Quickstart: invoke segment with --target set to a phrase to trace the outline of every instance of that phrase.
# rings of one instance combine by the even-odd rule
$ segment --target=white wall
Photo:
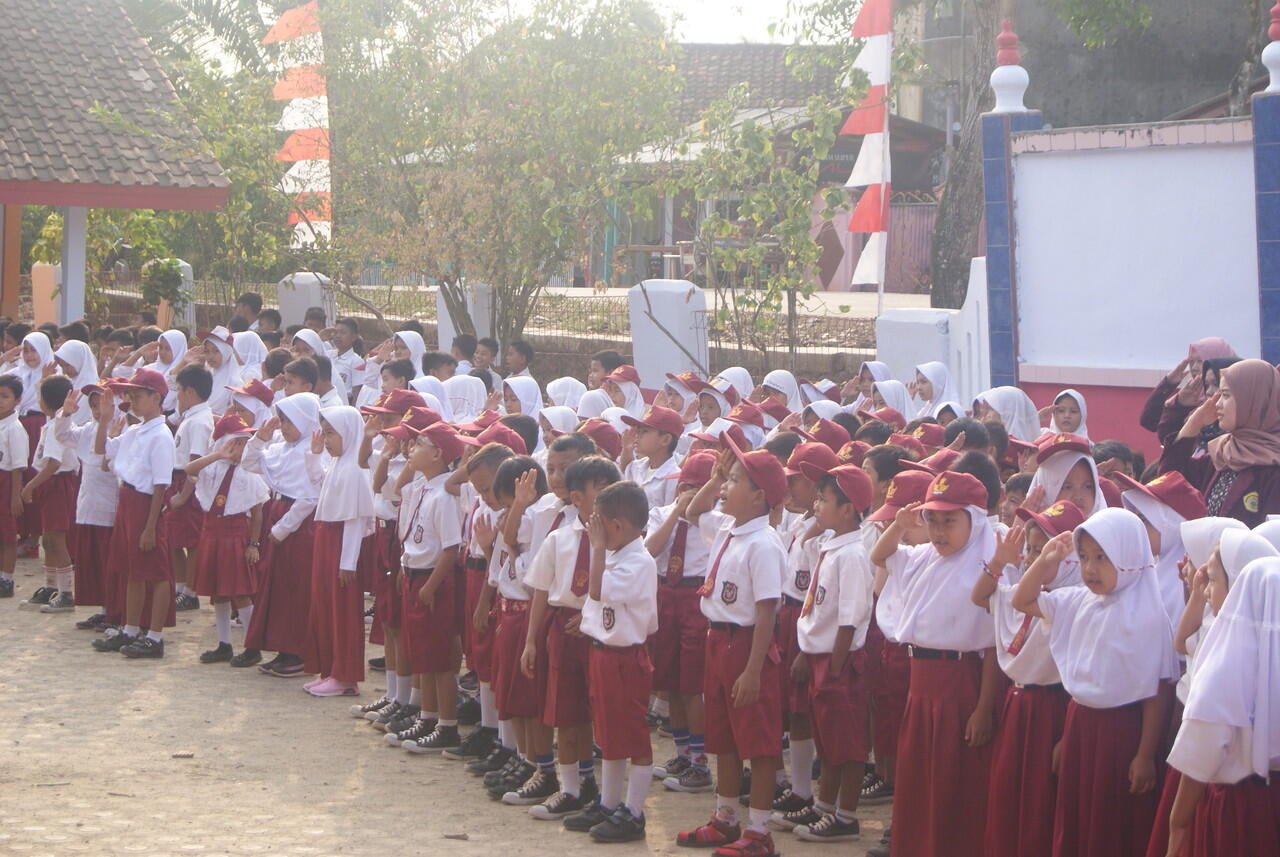
[[[1024,153],[1015,157],[1013,170],[1016,228],[1020,361],[1036,365],[1167,370],[1185,355],[1188,342],[1207,336],[1223,336],[1244,356],[1260,352],[1256,233],[1251,144],[1224,144]]]
[[[666,373],[678,374],[691,369],[704,374],[709,366],[705,316],[706,302],[704,291],[689,281],[651,279],[631,288],[628,293],[634,364],[645,388],[660,389],[666,382]]]

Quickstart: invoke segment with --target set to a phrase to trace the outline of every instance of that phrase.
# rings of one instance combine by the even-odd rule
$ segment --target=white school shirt
[[[606,645],[619,647],[643,644],[658,629],[657,606],[657,575],[654,561],[645,548],[642,535],[618,550],[606,552],[600,599],[587,598],[582,610],[581,632]]]
[[[168,486],[172,483],[175,443],[162,415],[141,423],[129,426],[119,437],[108,439],[106,446],[106,455],[117,477],[126,484],[142,493],[152,493],[157,486]]]
[[[803,515],[795,518],[785,532],[780,533],[784,545],[787,549],[787,571],[783,578],[782,594],[802,602],[810,585],[813,565],[817,558],[817,543],[822,536],[829,535],[831,531],[826,531],[808,542],[803,542],[803,536],[813,522],[812,515]]]
[[[361,383],[362,379],[355,368],[364,360],[350,347],[347,351],[334,355],[331,359],[332,367],[342,381],[342,388],[349,393],[356,385]]]
[[[103,468],[103,457],[94,451],[98,424],[94,419],[77,426],[70,417],[58,416],[53,422],[55,426],[55,435],[61,444],[75,448],[81,467],[81,477],[77,496],[76,523],[81,525],[113,527],[117,508],[119,483],[113,471]]]
[[[489,582],[503,599],[516,601],[529,601],[532,597],[532,590],[524,584],[515,558],[500,535],[495,540],[494,553],[489,565]]]
[[[547,591],[549,605],[582,611],[586,595],[577,596],[571,590],[582,540],[587,532],[574,506],[566,506],[566,522],[558,529],[549,533],[530,562],[524,577],[525,584],[532,589]],[[587,559],[589,570],[590,550],[588,546]]]
[[[901,642],[897,633],[902,614],[904,596],[902,576],[906,567],[921,550],[930,546],[929,545],[901,546],[884,564],[888,573],[876,603],[875,613],[878,626],[887,639],[895,643]],[[874,547],[875,540],[871,540]]]
[[[755,626],[756,602],[780,598],[782,581],[786,571],[786,553],[779,535],[769,524],[768,515],[762,515],[737,527],[733,518],[720,512],[710,511],[700,515],[698,525],[704,537],[712,542],[707,577],[715,571],[714,591],[699,600],[701,611],[711,621],[732,623],[744,627]]]
[[[40,470],[47,460],[54,460],[59,463],[54,473],[73,473],[79,470],[79,460],[74,446],[61,443],[57,438],[53,421],[46,421],[40,432],[39,438],[33,458],[33,467]]]
[[[517,533],[517,544],[513,546],[518,555],[516,561],[521,576],[547,536],[555,526],[562,526],[577,513],[566,502],[562,501],[552,492],[547,492],[524,511]],[[503,538],[500,534],[499,541]]]
[[[20,422],[16,408],[10,415],[0,420],[0,469],[9,471],[24,470],[28,467],[30,456],[29,436]]]
[[[864,648],[872,611],[874,584],[874,570],[863,547],[860,532],[856,530],[836,536],[829,531],[809,541],[815,575],[810,584],[813,594],[812,606],[807,614],[802,613],[796,624],[800,649],[807,654],[830,654],[833,650],[839,627],[853,626],[855,630],[850,652]]]
[[[296,474],[299,480],[310,478],[307,462],[308,439],[301,439],[292,446],[282,439],[269,442],[260,441],[255,434],[249,440],[242,455],[241,467],[262,476],[268,487],[273,493],[295,498],[290,507],[272,527],[270,531],[271,537],[278,542],[282,542],[296,531],[316,509],[319,484],[315,484],[310,499],[295,496],[299,482],[288,485],[277,484],[261,468],[262,457],[268,446],[284,448],[278,452],[295,460],[297,465]]]
[[[405,568],[418,570],[433,569],[443,552],[461,544],[461,518],[456,499],[446,491],[445,484],[453,474],[447,471],[427,480],[419,475],[402,488],[398,531],[403,544],[401,561]]]
[[[940,571],[931,563],[939,557],[932,544],[924,544],[911,549],[909,562],[900,570],[890,565],[890,577],[898,576],[903,595],[902,608],[896,630],[899,641],[922,647],[963,652],[984,650],[995,645],[993,621],[985,609],[976,606],[968,596],[961,600],[931,599],[926,594],[936,589],[934,576]],[[980,561],[971,568],[958,568],[944,563],[942,568],[964,575],[964,591],[970,591],[977,578],[983,572]]]
[[[207,402],[201,402],[183,413],[175,435],[175,460],[174,469],[183,469],[191,460],[207,455],[211,450],[214,425],[213,414]]]
[[[344,397],[340,394],[337,387],[333,386],[329,391],[319,397],[320,408],[347,405],[348,403]]]
[[[989,607],[994,624],[996,638],[995,647],[1001,669],[1011,680],[1020,685],[1049,685],[1061,683],[1061,678],[1049,648],[1048,623],[1015,610],[1012,605],[1013,595],[1023,571],[1020,567],[1009,565],[1004,570],[1006,582],[1000,582],[989,600]],[[1008,650],[1028,617],[1031,621],[1021,648],[1016,655]]]
[[[381,490],[374,492],[374,507],[377,518],[384,521],[398,521],[401,504],[401,496],[396,490],[396,483],[407,462],[403,455],[396,455],[387,462],[386,477]],[[373,440],[374,451],[368,462],[368,470],[371,479],[379,464],[385,447],[385,440],[380,436]]]
[[[687,528],[684,554],[682,561],[681,577],[702,578],[707,574],[710,557],[711,542],[704,537],[701,528],[682,519],[674,525],[669,538],[659,554],[654,558],[658,577],[665,578],[677,535],[681,527]],[[675,514],[675,502],[661,507],[651,507],[646,533],[652,534],[661,527],[671,515]]]
[[[495,525],[497,513],[488,506],[468,483],[463,483],[458,499],[460,509],[463,513],[462,543],[465,548],[465,557],[484,560],[485,556],[482,546],[474,535],[477,522],[484,519],[491,527]],[[500,537],[494,541],[501,542]]]
[[[455,369],[455,376],[469,374],[472,370],[474,368],[472,362],[465,360],[459,360]]]
[[[673,455],[656,468],[649,468],[649,458],[642,458],[634,460],[627,466],[623,474],[623,479],[635,482],[644,489],[650,508],[660,506],[665,506],[674,502],[677,491],[677,480],[664,478],[669,475],[678,473],[680,469],[680,462],[677,456]]]

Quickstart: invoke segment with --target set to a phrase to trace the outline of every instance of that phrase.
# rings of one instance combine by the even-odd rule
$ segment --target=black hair
[[[277,329],[282,325],[282,317],[279,311],[273,308],[266,308],[261,310],[258,316],[260,325],[264,321],[273,322]]]
[[[884,444],[875,446],[867,452],[864,458],[864,464],[869,462],[874,466],[877,478],[881,481],[887,481],[891,479],[904,469],[901,462],[912,460],[910,452],[906,448],[893,444]]]
[[[868,419],[854,434],[853,439],[863,441],[874,447],[885,444],[894,432],[893,427],[877,420]]]
[[[425,332],[423,325],[419,321],[410,319],[402,323],[397,330],[397,332],[409,331],[418,333],[420,336],[424,336]]]
[[[492,392],[493,378],[489,371],[484,369],[477,369],[473,368],[467,375],[481,380],[484,385],[487,394]]]
[[[996,462],[1002,460],[1009,445],[1009,435],[1007,429],[1002,423],[995,421],[984,422]]]
[[[63,406],[68,394],[72,388],[72,380],[64,375],[53,375],[44,379],[41,383],[39,391],[41,400],[50,410],[55,412]]]
[[[286,334],[292,337],[298,332],[303,329],[304,326],[300,324],[293,324],[288,326],[285,330]]]
[[[74,340],[88,343],[90,340],[90,331],[88,325],[82,321],[73,321],[62,327],[59,332],[64,340]]]
[[[317,370],[317,380],[332,384],[332,362],[327,356],[318,354],[304,359],[311,359],[315,363]]]
[[[491,442],[477,450],[468,460],[466,466],[466,473],[470,475],[483,468],[496,469],[505,461],[516,455],[508,446],[501,443]]]
[[[804,442],[804,438],[793,432],[785,432],[776,435],[764,444],[764,449],[775,457],[785,466],[795,448]]]
[[[324,309],[318,306],[313,306],[307,308],[304,314],[304,320],[318,320],[323,323],[327,322],[327,316]]]
[[[521,414],[510,414],[502,417],[499,421],[519,434],[524,442],[526,450],[533,451],[537,446],[541,430],[537,420],[527,415]]]
[[[213,378],[212,373],[202,365],[187,365],[178,372],[175,379],[178,385],[193,390],[202,401],[206,401],[211,397]]]
[[[550,444],[549,451],[558,453],[575,452],[581,457],[599,454],[599,450],[594,441],[586,434],[576,431],[560,435]]]
[[[462,354],[465,359],[470,360],[474,354],[477,342],[476,337],[471,334],[463,333],[455,336],[452,341],[452,348],[456,349]]]
[[[20,401],[23,393],[23,385],[21,380],[15,375],[6,373],[0,376],[0,387],[9,388],[15,399]]]
[[[249,331],[249,322],[242,316],[236,315],[229,320],[226,325],[229,332],[233,334]]]
[[[535,353],[534,349],[530,343],[523,339],[516,339],[510,343],[509,348],[513,349],[523,357],[526,363],[531,365],[534,361]]]
[[[100,343],[109,341],[110,336],[115,329],[109,325],[105,325],[96,329],[93,334],[93,340]]]
[[[115,343],[131,347],[135,347],[137,343],[136,331],[132,328],[120,328],[112,331],[109,335],[107,341],[110,343]],[[11,325],[7,331],[11,331],[21,325]]]
[[[412,362],[407,358],[405,359],[393,360],[383,365],[381,371],[388,372],[392,375],[404,379],[407,383],[413,380],[416,376]]]
[[[821,475],[815,486],[819,493],[829,489],[833,492],[837,502],[841,506],[846,505],[851,502],[841,487],[838,478],[830,473]]]
[[[1105,440],[1092,445],[1092,457],[1097,465],[1114,458],[1118,458],[1133,466],[1135,453],[1133,449],[1123,442],[1118,440]],[[1134,468],[1135,473],[1139,472],[1138,468]]]
[[[1015,493],[1021,494],[1025,496],[1029,491],[1032,483],[1032,475],[1025,473],[1018,473],[1006,480],[1004,488],[1006,493],[1010,494]]]
[[[991,513],[996,511],[999,506],[1003,486],[997,466],[990,456],[983,452],[976,450],[970,450],[962,455],[950,468],[953,472],[970,474],[979,479],[986,488],[988,496],[987,511]]]
[[[495,495],[504,496],[514,496],[515,485],[517,480],[525,473],[532,470],[537,472],[535,492],[540,497],[547,493],[548,487],[546,476],[544,471],[532,457],[525,455],[515,455],[503,461],[499,466],[494,476],[493,489]]]
[[[966,438],[963,450],[984,450],[991,445],[990,436],[985,425],[978,420],[970,417],[958,417],[946,426],[944,437],[944,445],[949,446],[961,432],[965,432]]]
[[[314,387],[319,382],[319,373],[317,361],[309,356],[293,360],[285,366],[283,371],[287,374],[300,378]]]
[[[20,322],[12,322],[6,328],[5,333],[15,341],[20,343],[32,330],[31,326]]]
[[[593,354],[591,359],[599,363],[606,374],[623,365],[626,365],[626,360],[620,353],[614,350],[603,350]]]
[[[1138,480],[1144,484],[1153,480],[1159,475],[1159,462],[1157,461],[1148,466],[1142,470]]]
[[[456,367],[458,361],[450,355],[440,351],[426,352],[422,358],[422,364],[424,373],[430,374],[436,369],[442,366],[452,367]]]
[[[242,305],[247,307],[256,315],[262,311],[263,303],[263,299],[260,294],[253,292],[246,292],[239,295],[236,299],[235,303],[237,306]]]
[[[355,337],[359,337],[359,323],[356,319],[349,317],[343,317],[336,320],[335,325],[341,325],[347,327]]]
[[[57,324],[51,322],[42,324],[37,327],[37,331],[45,333],[52,343],[59,335],[59,328]]]
[[[498,341],[491,337],[484,337],[477,340],[477,346],[483,345],[493,354],[496,356],[499,354],[500,348]]]
[[[591,455],[579,459],[569,466],[565,473],[565,489],[570,492],[581,490],[591,485],[611,485],[621,480],[621,473],[614,462],[600,455]]]
[[[861,426],[859,421],[855,415],[844,411],[840,411],[832,416],[830,420],[845,429],[851,439],[853,438]]]
[[[264,345],[270,349],[276,349],[280,347],[282,340],[282,336],[279,330],[257,330],[259,338],[263,341]]]
[[[667,434],[670,439],[668,443],[667,450],[668,456],[673,456],[677,451],[682,434],[666,432],[659,432],[662,434]]]
[[[621,519],[638,529],[642,530],[647,526],[649,510],[648,498],[643,489],[633,481],[621,481],[610,484],[599,493],[595,500],[596,509],[602,518]]]
[[[141,321],[144,326],[155,326],[157,323],[157,317],[154,311],[144,310],[137,313]]]
[[[903,430],[903,434],[912,434],[916,429],[922,425],[931,424],[938,424],[938,420],[932,417],[925,416],[913,419],[907,423]]]
[[[282,373],[287,365],[294,359],[289,350],[281,348],[272,348],[265,357],[262,364],[262,371],[264,378],[271,379]]]
[[[153,325],[149,325],[144,327],[138,331],[138,342],[139,346],[148,344],[159,340],[163,332],[157,327]]]

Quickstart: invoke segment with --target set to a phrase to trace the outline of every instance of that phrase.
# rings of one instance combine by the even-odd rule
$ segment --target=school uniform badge
[[[726,604],[732,604],[736,602],[738,597],[738,587],[736,583],[725,581],[722,586],[721,595],[722,601]]]
[[[602,611],[602,623],[605,630],[612,630],[616,621],[616,617],[614,609],[610,607],[604,607]]]
[[[816,604],[820,605],[825,602],[826,590],[825,586],[819,585],[816,590],[815,595],[815,600]]]
[[[1243,504],[1246,510],[1251,513],[1256,513],[1259,511],[1260,503],[1259,493],[1255,491],[1245,495],[1243,499]]]
[[[807,569],[801,569],[796,571],[795,578],[795,585],[798,590],[803,591],[807,590],[809,586],[811,578],[811,570]]]
[[[420,543],[423,541],[424,533],[424,527],[420,524],[416,526],[414,534],[414,539],[415,543]]]

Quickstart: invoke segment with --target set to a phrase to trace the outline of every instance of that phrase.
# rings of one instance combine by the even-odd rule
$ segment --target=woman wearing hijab
[[[77,340],[68,340],[54,352],[54,358],[63,372],[71,381],[73,390],[82,391],[85,387],[98,384],[99,380],[95,357],[87,344]],[[72,416],[73,425],[82,425],[92,419],[89,397],[84,395],[79,401],[76,413]]]
[[[1187,355],[1157,386],[1150,395],[1142,410],[1139,421],[1144,429],[1156,433],[1162,445],[1176,435],[1195,407],[1205,400],[1201,378],[1205,361],[1213,359],[1236,358],[1235,350],[1224,340],[1215,336],[1194,342],[1189,346]]]
[[[646,407],[640,385],[640,377],[634,366],[624,364],[614,370],[602,380],[601,389],[607,393],[612,405],[622,408],[633,417],[641,418]]]
[[[597,418],[608,408],[612,406],[611,400],[606,392],[598,388],[593,390],[589,390],[581,396],[577,410],[577,414],[580,420],[585,420]]]
[[[916,413],[916,417],[933,417],[935,408],[941,404],[958,400],[960,396],[947,366],[939,361],[932,361],[915,366],[916,375],[913,394],[924,403]]]
[[[268,350],[258,335],[252,331],[243,331],[233,335],[233,344],[241,366],[240,370],[242,379],[246,382],[262,378],[262,372],[261,365],[267,356]]]
[[[1233,364],[1222,371],[1219,393],[1199,406],[1186,421],[1175,440],[1165,447],[1160,463],[1161,473],[1177,469],[1204,495],[1209,514],[1237,518],[1252,527],[1264,522],[1269,514],[1280,514],[1280,372],[1263,360],[1247,359]],[[1192,458],[1201,431],[1216,421],[1223,432],[1207,444],[1209,466],[1195,467]]]
[[[805,407],[801,396],[798,383],[791,372],[784,370],[773,370],[766,375],[761,384],[765,398],[770,398],[780,402],[785,405],[789,413],[801,413]]]
[[[575,378],[567,376],[555,379],[548,383],[546,390],[547,397],[552,405],[566,407],[576,410],[583,395],[587,390],[586,385]]]
[[[213,377],[213,391],[209,396],[209,409],[216,419],[227,412],[227,407],[231,402],[231,388],[241,386],[240,367],[236,360],[236,352],[232,345],[231,332],[224,327],[216,327],[200,336],[204,341],[204,350],[200,356],[188,355],[192,360],[203,359],[205,367]]]
[[[998,419],[1004,426],[1010,437],[1030,443],[1040,436],[1041,430],[1038,410],[1026,393],[1016,387],[1002,386],[985,391],[979,394],[974,404],[974,417],[980,420]]]
[[[423,376],[423,358],[427,352],[426,345],[420,334],[415,331],[399,331],[392,337],[392,359],[408,359],[414,367],[415,378]]]
[[[157,341],[156,359],[145,367],[152,369],[165,376],[170,388],[170,394],[166,397],[164,408],[168,413],[177,409],[176,394],[177,387],[176,378],[177,371],[188,363],[183,360],[189,348],[186,336],[179,330],[172,329],[164,331]]]
[[[483,382],[479,379],[470,375],[456,375],[442,382],[456,423],[469,423],[483,411],[487,394]]]

